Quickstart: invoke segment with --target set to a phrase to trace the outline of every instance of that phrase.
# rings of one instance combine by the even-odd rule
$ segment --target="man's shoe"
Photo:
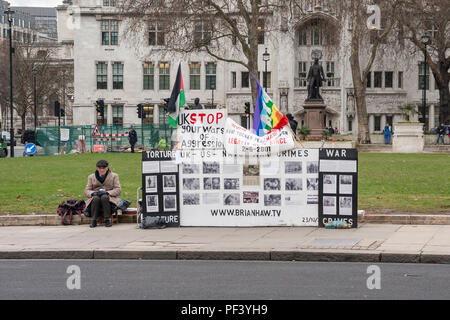
[[[111,219],[107,219],[106,221],[105,219],[105,227],[111,227],[112,226]]]
[[[97,221],[96,220],[92,220],[90,224],[90,228],[95,228],[97,225]]]

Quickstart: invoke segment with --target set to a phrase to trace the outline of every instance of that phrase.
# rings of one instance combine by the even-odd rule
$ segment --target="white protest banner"
[[[60,129],[61,131],[61,140],[59,141],[63,142],[66,142],[70,140],[70,129],[68,128],[62,128]]]
[[[273,154],[293,149],[295,148],[295,141],[289,129],[285,127],[280,130],[275,130],[262,137],[256,135],[236,123],[232,119],[228,118],[226,122],[225,131],[225,142],[224,142],[226,153],[244,156],[261,156]]]
[[[199,110],[183,110],[179,116],[178,137],[179,141],[178,146],[179,149],[223,149],[223,136],[227,113],[225,109],[215,109],[207,110],[201,109]]]

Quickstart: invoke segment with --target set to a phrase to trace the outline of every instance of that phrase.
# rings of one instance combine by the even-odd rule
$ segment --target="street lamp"
[[[212,78],[210,82],[210,88],[212,91],[212,108],[214,108],[214,91],[216,88],[216,83],[215,78]]]
[[[14,145],[15,141],[14,138],[13,115],[13,72],[12,55],[14,51],[14,50],[12,46],[12,23],[13,19],[12,16],[15,12],[11,10],[11,6],[9,2],[8,5],[8,10],[4,11],[5,16],[6,15],[9,25],[9,37],[10,59],[10,157],[13,158],[14,156]]]
[[[426,57],[427,47],[431,42],[430,36],[428,34],[424,34],[421,38],[421,42],[424,46],[424,74],[422,102],[422,121],[425,127],[426,111],[426,94],[427,74],[427,64]]]
[[[36,67],[33,67],[32,71],[33,77],[33,81],[34,99],[34,124],[35,138],[37,134],[37,99],[36,80],[36,75],[37,71],[38,71]]]
[[[267,51],[267,48],[265,48],[265,52],[263,54],[263,60],[265,63],[265,71],[263,77],[263,83],[264,85],[266,93],[267,91],[267,63],[270,59],[270,55]]]

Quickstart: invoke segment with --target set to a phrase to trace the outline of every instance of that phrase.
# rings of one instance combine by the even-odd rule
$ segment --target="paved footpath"
[[[321,229],[314,227],[262,227],[248,228],[190,227],[142,230],[135,224],[120,224],[108,229],[101,225],[92,230],[88,225],[58,226],[32,226],[0,227],[0,259],[189,259],[234,260],[321,261],[397,262],[414,263],[450,263],[450,225],[403,225],[369,224],[362,223],[359,228],[346,230],[330,229]]]

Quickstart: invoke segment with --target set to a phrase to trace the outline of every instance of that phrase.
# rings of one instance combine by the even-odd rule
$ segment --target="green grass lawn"
[[[76,199],[85,199],[83,193],[87,180],[87,176],[95,171],[95,163],[102,158],[109,161],[111,170],[119,174],[122,190],[122,198],[132,201],[132,206],[136,207],[136,190],[141,184],[141,153],[110,153],[108,154],[87,154],[75,155],[19,158],[13,159],[6,158],[0,159],[0,213],[55,213],[57,207],[60,202],[71,198]],[[450,212],[450,155],[432,154],[359,154],[359,209],[371,210],[392,209],[400,211],[421,212]]]

